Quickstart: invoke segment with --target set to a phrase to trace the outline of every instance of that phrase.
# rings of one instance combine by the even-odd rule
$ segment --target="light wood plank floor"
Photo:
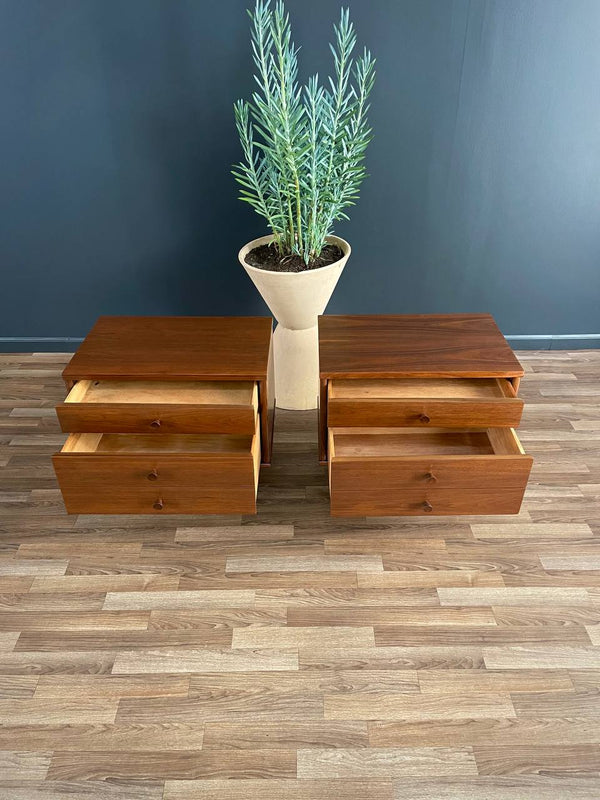
[[[60,373],[68,356],[52,354],[0,355],[0,800],[113,800],[539,800],[597,800],[600,796],[600,351],[521,353],[527,372],[521,384],[526,406],[520,438],[536,460],[522,512],[516,517],[330,519],[325,469],[317,461],[315,413],[278,412],[273,466],[262,471],[258,517],[69,517],[65,513],[49,459],[63,441],[52,407],[64,396]]]

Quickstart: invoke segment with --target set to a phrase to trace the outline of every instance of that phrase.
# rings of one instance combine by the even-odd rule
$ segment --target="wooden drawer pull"
[[[428,423],[431,421],[429,416],[427,414],[423,413],[419,415],[419,420],[423,423]]]
[[[430,512],[433,510],[433,506],[427,501],[424,501],[422,505],[423,510],[426,512]]]
[[[161,422],[158,418],[150,423],[150,427],[154,428],[155,429],[159,428],[161,426]]]
[[[156,510],[162,510],[164,505],[162,498],[159,498],[154,502],[153,507]]]
[[[149,480],[153,481],[158,479],[158,473],[156,469],[153,469],[147,476],[148,480]]]
[[[433,482],[437,481],[437,477],[431,472],[427,472],[424,477],[427,482]]]

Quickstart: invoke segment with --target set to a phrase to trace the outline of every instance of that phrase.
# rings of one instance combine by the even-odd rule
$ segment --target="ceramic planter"
[[[342,258],[330,265],[298,273],[268,271],[249,265],[244,258],[253,248],[272,242],[273,236],[269,235],[254,240],[245,245],[239,252],[239,260],[258,290],[278,323],[273,337],[275,369],[275,394],[277,407],[298,410],[317,408],[318,403],[319,379],[317,318],[325,309],[351,252],[350,245],[343,239],[333,236],[327,238],[327,243],[337,245],[344,254]]]

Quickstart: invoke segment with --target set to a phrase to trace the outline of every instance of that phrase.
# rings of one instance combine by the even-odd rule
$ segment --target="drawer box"
[[[64,403],[58,405],[56,410],[63,432],[141,433],[160,434],[179,433],[254,434],[258,412],[258,390],[255,381],[157,381],[81,380],[74,385]]]
[[[68,438],[61,452],[53,456],[54,466],[68,513],[80,514],[96,513],[183,514],[256,513],[256,499],[261,455],[258,423],[253,435],[180,435],[75,433]]]
[[[509,428],[495,428],[466,430],[398,428],[329,428],[329,474],[332,515],[339,516],[495,514],[513,514],[519,511],[533,459],[525,454],[514,431]]]
[[[517,397],[510,380],[502,378],[433,378],[429,379],[413,378],[367,380],[357,379],[335,379],[328,382],[327,426],[331,428],[353,426],[402,427],[406,426],[459,428],[480,427],[515,427],[519,424],[523,409],[523,401]]]

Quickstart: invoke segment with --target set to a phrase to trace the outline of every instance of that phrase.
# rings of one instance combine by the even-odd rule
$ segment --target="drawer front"
[[[116,403],[112,404],[84,403],[64,403],[57,406],[56,411],[63,432],[143,433],[192,433],[253,434],[255,429],[256,411],[252,406],[197,405]]]
[[[349,516],[493,514],[515,514],[519,511],[533,460],[527,455],[504,456],[458,456],[378,458],[333,457],[329,464],[330,477],[331,513],[335,516]]]
[[[357,387],[367,387],[368,396],[352,396],[361,394],[360,388],[354,392],[348,388],[350,381],[338,382],[339,390],[336,390],[336,381],[331,381],[328,394],[327,421],[328,427],[394,427],[423,426],[451,428],[486,427],[518,427],[522,415],[523,401],[516,396],[508,381],[501,379],[495,381],[497,396],[489,396],[489,379],[486,383],[486,391],[478,395],[476,379],[467,383],[472,384],[472,397],[452,397],[452,380],[447,381],[449,395],[444,398],[444,382],[435,382],[436,396],[427,396],[427,380],[419,381],[419,396],[376,396],[376,389],[369,391],[367,382],[357,382]],[[405,393],[410,394],[410,390],[406,388]]]
[[[458,488],[471,489],[487,488],[492,489],[524,487],[527,482],[532,463],[531,456],[469,456],[465,457],[451,456],[435,456],[430,458],[422,457],[380,458],[333,458],[330,467],[331,479],[336,488],[347,490],[354,488],[367,491],[381,489],[397,491],[402,490],[420,490],[435,491]]]
[[[383,516],[490,515],[517,514],[521,506],[525,487],[502,489],[442,489],[434,491],[424,490],[403,491],[383,488],[357,491],[331,490],[331,516]]]
[[[143,514],[185,514],[256,513],[256,486],[258,465],[250,452],[242,455],[188,454],[183,455],[59,453],[53,456],[54,466],[67,511],[76,514],[128,513]]]
[[[445,400],[400,400],[376,399],[356,400],[330,399],[327,419],[329,427],[365,427],[369,426],[390,427],[425,426],[451,428],[486,427],[518,427],[522,415],[523,403],[519,398],[495,401]]]

